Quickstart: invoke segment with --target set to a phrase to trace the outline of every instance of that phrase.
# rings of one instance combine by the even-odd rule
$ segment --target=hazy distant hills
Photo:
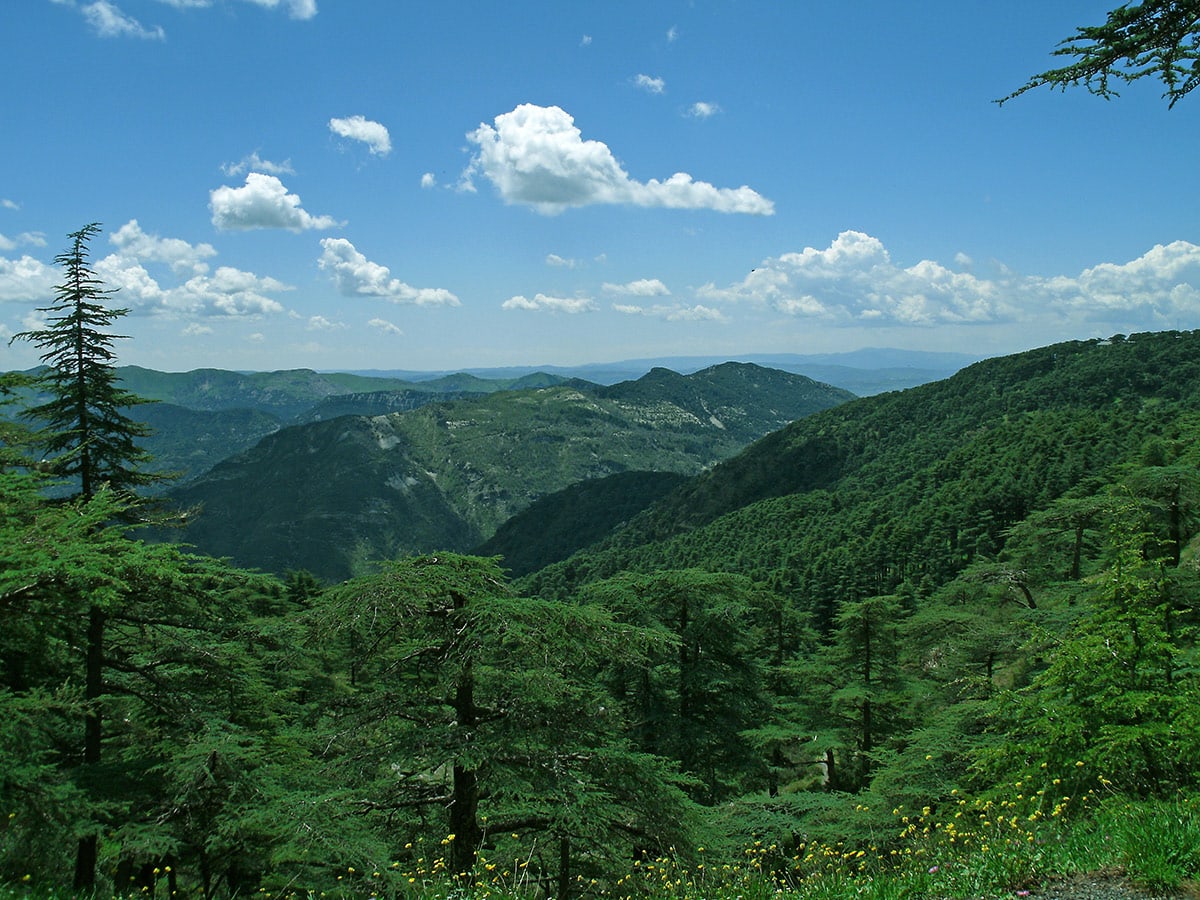
[[[685,375],[728,361],[745,362],[801,375],[848,390],[861,397],[910,387],[942,379],[979,360],[982,356],[956,352],[914,351],[885,348],[866,348],[848,352],[813,354],[751,354],[735,356],[669,356],[565,367],[548,365],[535,367],[473,368],[465,371],[484,379],[514,378],[534,371],[566,378],[574,378],[607,385],[639,378],[654,368],[665,368]],[[405,370],[364,370],[356,374],[373,377],[405,379],[420,383],[425,379],[447,376],[448,372],[425,372]]]
[[[204,552],[273,571],[304,568],[329,579],[340,579],[373,560],[427,549],[471,550],[493,534],[499,525],[541,497],[582,481],[641,469],[692,475],[737,453],[748,443],[799,418],[853,399],[849,392],[801,376],[748,364],[726,363],[685,376],[657,368],[636,381],[607,386],[577,382],[534,389],[501,391],[467,399],[440,399],[407,411],[371,416],[353,415],[279,429],[242,453],[170,493],[178,505],[202,509],[180,537]]]

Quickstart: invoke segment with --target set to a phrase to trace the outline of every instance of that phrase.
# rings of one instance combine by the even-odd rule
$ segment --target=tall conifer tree
[[[100,230],[99,223],[92,223],[69,235],[72,244],[54,259],[63,271],[63,281],[54,287],[55,302],[38,310],[48,315],[45,328],[18,333],[12,340],[27,340],[43,351],[41,361],[48,367],[35,382],[50,398],[27,411],[26,415],[45,424],[40,437],[49,457],[48,468],[77,486],[79,499],[89,501],[105,486],[121,494],[132,494],[133,489],[155,479],[137,468],[149,458],[134,442],[149,431],[121,410],[146,401],[118,387],[112,344],[123,336],[109,333],[113,322],[128,313],[128,309],[107,307],[104,301],[116,291],[105,288],[89,264],[89,242]],[[88,623],[85,647],[85,697],[89,705],[85,720],[83,759],[85,773],[100,764],[103,733],[101,703],[103,687],[105,608],[87,598],[80,598],[88,604]],[[76,858],[75,888],[94,889],[98,840],[94,831],[81,837]]]

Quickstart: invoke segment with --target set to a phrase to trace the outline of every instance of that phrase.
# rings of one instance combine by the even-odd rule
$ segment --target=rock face
[[[282,429],[170,495],[177,504],[201,511],[179,537],[206,553],[232,558],[237,564],[275,571],[306,569],[328,579],[342,579],[377,559],[438,549],[469,551],[491,536],[500,524],[541,497],[575,483],[628,471],[653,471],[694,474],[739,452],[748,443],[794,420],[853,398],[848,392],[798,376],[752,365],[727,363],[685,377],[659,368],[636,381],[605,387],[579,382],[539,389],[501,392],[473,399],[428,404],[406,412],[372,416],[348,416]]]

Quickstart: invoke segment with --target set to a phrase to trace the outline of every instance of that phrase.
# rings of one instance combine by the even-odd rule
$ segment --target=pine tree
[[[90,502],[104,486],[119,494],[132,494],[133,489],[155,479],[137,468],[149,458],[134,442],[148,431],[121,411],[146,401],[118,387],[112,343],[122,336],[110,334],[109,327],[129,310],[108,308],[103,301],[115,291],[106,289],[89,265],[88,243],[101,229],[95,222],[69,235],[71,246],[54,258],[63,270],[63,281],[55,287],[55,302],[38,310],[48,315],[46,328],[18,333],[12,340],[27,340],[43,351],[41,360],[49,368],[36,380],[36,386],[50,395],[47,401],[26,411],[27,416],[45,423],[40,437],[49,457],[48,468],[77,486],[79,499]],[[85,652],[85,698],[87,704],[83,757],[85,768],[95,769],[100,763],[103,732],[100,700],[103,694],[104,640],[107,613],[103,606],[89,599]],[[94,832],[81,836],[76,861],[75,887],[80,890],[94,888],[98,838]]]
[[[130,310],[106,307],[105,300],[116,292],[106,288],[89,266],[88,243],[101,229],[95,222],[69,235],[71,247],[54,258],[63,270],[63,281],[55,287],[55,302],[38,310],[48,316],[45,328],[18,333],[11,340],[27,340],[43,351],[40,359],[48,368],[36,381],[36,386],[50,395],[47,401],[28,410],[26,416],[44,422],[43,441],[56,475],[77,481],[79,496],[89,500],[103,483],[121,493],[151,482],[157,478],[138,469],[149,457],[134,441],[148,433],[147,427],[126,416],[122,410],[148,401],[118,387],[113,342],[126,336],[112,334],[107,330]]]

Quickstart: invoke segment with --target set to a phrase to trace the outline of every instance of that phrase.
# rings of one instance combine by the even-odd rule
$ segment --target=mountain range
[[[429,550],[471,550],[493,535],[501,524],[543,496],[580,482],[626,472],[651,471],[692,475],[732,456],[753,441],[801,417],[853,399],[852,393],[801,376],[744,363],[726,363],[686,375],[656,368],[637,380],[608,385],[577,381],[449,399],[439,395],[414,408],[376,415],[347,415],[282,428],[169,493],[169,501],[188,512],[186,526],[174,535],[206,553],[275,572],[301,568],[328,579],[342,579],[380,559]],[[342,396],[338,409],[354,409],[356,401],[374,409],[390,400],[368,392],[355,401]]]

